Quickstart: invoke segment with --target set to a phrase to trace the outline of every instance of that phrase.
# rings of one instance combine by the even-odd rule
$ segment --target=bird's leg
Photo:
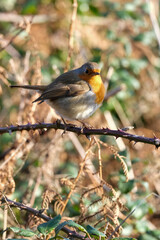
[[[65,128],[64,126],[64,130],[63,134],[66,133],[67,128],[67,124],[63,117],[61,117],[62,123],[63,121]]]
[[[85,132],[84,131],[84,128],[88,128],[89,126],[89,124],[84,122],[80,120],[76,120],[82,124],[81,129],[81,133]]]
[[[82,124],[81,131],[82,135],[84,132],[84,128],[86,128],[93,127],[91,125],[80,120],[76,120]],[[90,141],[91,141],[91,139],[90,135],[86,135],[85,133],[86,138]]]
[[[68,125],[67,124],[63,117],[61,117],[62,122],[63,120],[64,125]]]

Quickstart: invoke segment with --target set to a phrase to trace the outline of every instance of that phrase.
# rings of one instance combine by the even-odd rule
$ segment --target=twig
[[[151,196],[154,196],[159,198],[160,200],[160,195],[157,194],[153,192],[151,193],[141,200],[139,204],[130,212],[127,216],[115,229],[112,233],[107,239],[107,240],[111,240],[114,235],[119,229],[126,221],[137,209],[138,208],[143,204],[144,204],[144,201]]]
[[[32,207],[34,204],[36,196],[36,193],[39,187],[41,181],[42,173],[42,169],[39,169],[38,175],[37,178],[36,183],[33,190],[30,201],[30,206]]]
[[[117,130],[117,127],[113,117],[110,111],[106,110],[105,112],[104,110],[104,116],[106,120],[108,128],[112,129]],[[118,148],[120,151],[124,151],[126,148],[125,144],[122,138],[117,138],[119,139],[115,139],[116,145],[117,143]],[[128,126],[130,125],[125,125]]]
[[[119,92],[123,90],[125,90],[126,86],[123,84],[107,92],[105,96],[104,101],[106,101],[111,97],[115,95]]]
[[[6,22],[21,23],[24,19],[28,21],[29,21],[33,18],[33,22],[31,23],[36,24],[38,24],[47,22],[51,21],[50,22],[58,21],[58,17],[56,13],[52,14],[53,15],[48,15],[44,14],[34,15],[34,18],[33,17],[33,15],[27,15],[23,16],[13,13],[8,13],[4,12],[6,13],[0,13],[0,21],[2,22]]]
[[[105,85],[106,93],[107,93],[108,88],[109,84],[109,82],[114,71],[113,67],[109,67],[106,78],[104,83]],[[108,94],[106,94],[106,95],[107,95]]]
[[[24,31],[26,31],[28,33],[30,32],[31,26],[33,20],[33,16],[30,20],[31,21],[28,21],[24,18],[22,22],[19,24],[19,28],[20,28],[16,34],[3,46],[0,48],[0,52],[7,48],[17,37],[18,36]]]
[[[30,124],[13,126],[13,125],[6,127],[0,127],[0,135],[5,133],[9,133],[10,134],[13,132],[17,131],[21,131],[25,130],[28,131],[32,130],[33,131],[37,129],[55,129],[55,130],[59,129],[63,130],[77,133],[79,135],[89,136],[92,135],[106,135],[113,136],[117,138],[121,137],[124,138],[128,139],[130,141],[134,141],[135,143],[140,142],[153,145],[158,149],[160,146],[160,139],[155,136],[152,138],[131,134],[122,130],[123,129],[113,130],[112,130],[108,128],[94,129],[88,128],[84,128],[78,127],[74,125],[70,124],[63,124],[58,121],[57,121],[53,123],[42,123]]]
[[[9,199],[6,197],[4,199],[4,196],[1,200],[2,203],[6,203],[7,200],[7,204],[10,206],[16,207],[26,211],[33,214],[34,215],[43,219],[46,221],[48,221],[52,219],[53,218],[48,217],[47,215],[43,214],[43,210],[37,210],[33,208],[27,206],[19,202],[14,201]],[[79,234],[75,231],[73,231],[67,228],[68,227],[63,227],[61,230],[67,234],[68,234],[68,236],[73,238],[84,239],[84,236],[80,234]]]
[[[23,29],[21,29],[16,33],[17,34],[13,36],[5,45],[6,46],[4,46],[0,48],[0,52],[4,50],[6,48],[14,41],[16,37],[22,33],[25,29],[21,28]]]
[[[155,9],[152,1],[150,0],[146,0],[146,1],[148,5],[150,18],[153,26],[153,30],[154,29],[157,40],[159,47],[159,51],[160,49],[160,29],[157,18],[156,17],[155,13]]]
[[[71,20],[70,28],[69,33],[68,48],[68,56],[66,62],[66,66],[65,70],[66,72],[69,68],[71,57],[73,49],[73,36],[75,29],[75,24],[77,13],[77,9],[78,5],[77,0],[73,0],[73,10]]]
[[[96,139],[96,136],[94,139],[97,145],[98,149],[98,154],[99,168],[99,174],[101,181],[103,179],[102,174],[102,163],[101,150],[100,145],[98,141],[98,139]]]
[[[10,153],[12,154],[0,165],[0,169],[2,169],[4,166],[5,165],[12,159],[13,159],[14,156],[19,152],[26,142],[25,138],[20,145],[16,148],[14,148],[16,147],[12,148],[16,150],[12,152],[14,153]]]
[[[3,198],[1,199],[4,199],[0,201],[5,202],[5,204],[10,211],[17,225],[20,227],[20,225],[14,213],[11,208],[9,202],[8,204],[8,200],[6,196],[2,193]]]
[[[8,212],[8,208],[7,204],[5,204],[4,209],[4,216],[3,227],[3,231],[2,240],[5,240],[6,238],[6,233],[5,229],[7,228],[7,220]]]

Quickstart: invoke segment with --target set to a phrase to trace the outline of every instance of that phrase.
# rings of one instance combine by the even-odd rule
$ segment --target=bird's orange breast
[[[105,87],[102,80],[100,75],[94,75],[90,77],[89,78],[85,76],[85,77],[80,75],[80,77],[84,80],[88,82],[91,87],[93,91],[96,95],[96,102],[97,104],[101,104],[103,102],[105,95]]]
[[[101,78],[100,75],[96,75],[92,77],[88,80],[88,82],[92,88],[93,91],[96,95],[96,102],[97,104],[101,104],[103,102],[105,94],[105,88]]]

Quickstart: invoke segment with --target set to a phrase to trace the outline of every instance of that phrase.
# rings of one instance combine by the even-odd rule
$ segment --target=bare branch
[[[125,90],[126,86],[123,84],[107,92],[104,100],[106,101],[113,96],[120,92],[120,91]]]
[[[160,146],[160,139],[155,136],[152,138],[131,134],[121,129],[116,130],[112,130],[108,128],[102,128],[98,129],[90,128],[82,128],[72,124],[63,124],[59,122],[61,121],[57,121],[53,123],[41,123],[31,124],[29,123],[25,125],[21,125],[13,126],[13,125],[5,127],[0,127],[0,135],[5,133],[9,133],[10,134],[13,132],[17,131],[21,131],[25,130],[27,131],[39,129],[43,130],[48,129],[46,130],[53,129],[57,130],[60,129],[66,131],[77,133],[79,135],[83,135],[87,136],[94,135],[104,135],[113,136],[117,138],[121,137],[129,140],[135,142],[135,143],[140,142],[153,145],[157,148],[159,148]]]
[[[1,200],[2,203],[6,203],[7,200],[7,204],[12,207],[16,207],[26,211],[33,214],[34,215],[45,220],[46,221],[48,221],[52,219],[53,218],[48,217],[47,215],[43,214],[43,209],[41,210],[37,210],[33,208],[27,206],[22,203],[14,201],[9,199],[5,196],[5,199],[4,196]],[[67,228],[68,227],[63,227],[61,230],[67,234],[69,236],[73,238],[84,239],[84,236],[80,234],[79,234],[75,231],[73,231]]]
[[[153,30],[154,29],[157,40],[159,47],[159,51],[160,49],[160,29],[158,21],[156,17],[155,10],[156,12],[156,10],[152,1],[150,0],[146,0],[147,3],[149,8],[149,12],[150,18],[153,26]]]
[[[13,13],[8,13],[4,12],[6,13],[0,13],[0,21],[3,22],[9,22],[16,23],[16,24],[20,23],[25,20],[30,21],[31,21],[32,18],[33,20],[32,24],[38,24],[48,22],[53,22],[58,20],[58,18],[57,14],[53,13],[55,14],[52,13],[52,15],[41,14],[37,15],[27,15],[23,16]]]
[[[77,0],[74,0],[73,3],[73,9],[71,21],[69,33],[68,48],[68,56],[67,58],[65,71],[68,71],[70,63],[71,57],[73,50],[73,39],[74,41],[73,37],[75,29],[75,26],[77,25],[75,25],[77,13],[77,9],[78,5]]]

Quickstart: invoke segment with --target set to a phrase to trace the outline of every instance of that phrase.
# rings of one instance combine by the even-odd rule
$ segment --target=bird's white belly
[[[48,104],[55,109],[56,113],[62,117],[69,120],[82,120],[90,117],[100,106],[100,104],[97,104],[95,101],[95,94],[91,91],[88,92],[82,96],[82,95],[74,97],[70,97],[60,98],[59,99],[52,102],[48,100]]]

